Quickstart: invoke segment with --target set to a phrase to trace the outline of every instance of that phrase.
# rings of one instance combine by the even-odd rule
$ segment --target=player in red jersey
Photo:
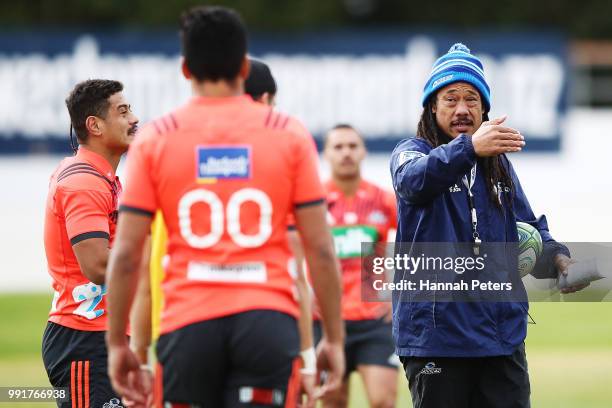
[[[191,82],[195,97],[186,105],[144,128],[131,148],[127,163],[127,183],[122,201],[116,243],[109,265],[109,329],[107,340],[109,351],[109,373],[116,391],[135,403],[144,404],[147,396],[142,383],[137,356],[130,350],[123,334],[138,276],[138,266],[153,214],[160,208],[168,230],[168,263],[163,287],[165,302],[157,351],[158,359],[163,367],[164,400],[172,404],[197,404],[214,407],[295,406],[297,401],[299,341],[295,318],[299,312],[293,292],[293,278],[289,272],[291,254],[286,239],[287,214],[294,212],[312,273],[314,290],[320,300],[325,334],[319,354],[319,367],[329,369],[329,391],[339,386],[344,371],[342,323],[340,317],[340,284],[331,236],[325,220],[324,190],[318,178],[316,156],[310,141],[285,128],[289,120],[277,120],[273,110],[243,95],[244,80],[248,75],[245,28],[236,12],[220,7],[197,7],[183,15],[181,31],[184,57],[183,72]]]
[[[330,165],[332,177],[326,184],[328,208],[328,221],[331,225],[335,243],[336,253],[341,263],[343,287],[342,314],[346,329],[345,353],[347,366],[345,381],[340,389],[325,398],[323,407],[346,407],[348,399],[348,375],[356,369],[362,378],[371,407],[395,407],[398,361],[394,353],[390,315],[391,303],[373,302],[364,302],[362,296],[361,252],[363,242],[383,243],[387,241],[389,233],[393,233],[397,224],[395,198],[392,194],[361,178],[360,165],[366,154],[364,142],[359,133],[351,125],[341,124],[329,131],[325,141],[324,156]]]
[[[123,87],[120,82],[107,80],[89,80],[76,85],[66,101],[72,125],[75,130],[79,147],[74,156],[64,159],[51,176],[46,206],[44,236],[45,250],[54,293],[52,307],[43,337],[43,359],[50,382],[55,387],[69,387],[70,399],[57,405],[68,407],[97,407],[118,398],[112,389],[107,373],[107,358],[104,337],[107,321],[104,282],[109,249],[113,242],[117,217],[117,201],[122,187],[115,174],[121,155],[126,151],[135,133],[138,120],[132,112],[122,93]]]
[[[152,339],[157,340],[163,297],[161,286],[163,279],[163,260],[166,255],[167,232],[161,215],[158,210],[152,228],[151,245],[145,244],[142,264],[148,267],[142,272],[139,288],[134,300],[132,316],[130,346],[138,356],[141,363],[148,364],[149,349]],[[316,396],[315,380],[316,368],[316,356],[313,344],[312,323],[312,298],[302,265],[303,261],[300,240],[294,224],[293,217],[290,217],[287,234],[292,253],[301,260],[294,263],[295,274],[294,274],[296,294],[300,309],[298,323],[302,364],[300,371],[302,390],[306,398],[302,407],[314,407]],[[250,58],[250,72],[245,84],[245,93],[258,102],[273,107],[277,89],[276,83],[269,68],[264,62]],[[300,122],[294,118],[275,112],[275,118],[283,122],[287,121],[286,128],[292,130],[309,140],[313,139]]]

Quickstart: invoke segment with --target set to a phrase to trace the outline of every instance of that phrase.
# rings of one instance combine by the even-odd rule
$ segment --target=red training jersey
[[[331,180],[326,183],[328,210],[328,219],[334,239],[336,254],[341,264],[343,288],[342,307],[342,315],[344,320],[358,320],[373,319],[379,317],[382,304],[377,302],[363,302],[361,294],[362,277],[361,270],[361,251],[363,242],[381,243],[387,241],[389,232],[397,228],[397,215],[396,204],[394,195],[363,179],[354,197],[346,197]]]
[[[291,256],[286,237],[286,222],[288,214],[296,207],[324,203],[324,191],[318,176],[317,155],[313,148],[312,137],[304,138],[286,128],[292,119],[252,100],[248,95],[223,98],[195,97],[185,106],[143,128],[130,148],[126,166],[126,186],[120,209],[151,214],[160,208],[168,230],[167,261],[162,286],[165,302],[161,318],[161,334],[165,333],[195,322],[256,309],[276,310],[296,316],[300,312],[293,294],[294,278],[290,273]]]
[[[65,158],[51,176],[45,212],[44,241],[49,273],[51,277],[54,296],[49,317],[49,321],[74,329],[89,331],[106,331],[105,296],[105,286],[92,283],[82,273],[72,246],[86,239],[93,238],[107,238],[112,245],[116,226],[118,197],[121,191],[121,185],[110,164],[101,156],[82,146],[74,157]]]

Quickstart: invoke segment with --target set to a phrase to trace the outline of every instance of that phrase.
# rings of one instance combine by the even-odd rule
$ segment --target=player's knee
[[[396,398],[397,394],[396,390],[390,389],[388,390],[384,390],[384,392],[379,392],[374,395],[370,395],[370,407],[375,408],[394,408],[396,405]]]
[[[395,403],[395,395],[391,396],[385,396],[380,398],[380,399],[373,401],[371,401],[370,406],[373,408],[395,408],[396,404]]]

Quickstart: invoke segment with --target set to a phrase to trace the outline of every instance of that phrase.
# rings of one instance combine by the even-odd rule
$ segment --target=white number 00
[[[270,199],[263,191],[252,188],[244,188],[233,193],[228,200],[226,211],[227,221],[227,231],[234,243],[240,247],[251,248],[260,246],[266,242],[272,233],[272,204]],[[182,236],[190,246],[201,249],[211,247],[219,242],[224,230],[224,213],[223,204],[218,195],[209,190],[196,189],[188,192],[180,199],[178,207],[178,214],[180,231]],[[259,232],[253,235],[242,234],[240,223],[240,209],[242,204],[249,201],[253,202],[258,205],[260,211]],[[198,202],[207,204],[210,208],[210,220],[211,230],[207,234],[197,235],[192,231],[191,212],[192,206]]]

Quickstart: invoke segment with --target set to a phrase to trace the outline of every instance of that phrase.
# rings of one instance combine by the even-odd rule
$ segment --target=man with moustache
[[[422,101],[423,111],[415,138],[402,140],[392,152],[390,168],[398,203],[399,221],[396,243],[441,242],[467,242],[477,248],[481,242],[518,242],[516,221],[528,222],[540,232],[544,246],[544,253],[539,262],[550,277],[565,274],[571,261],[568,249],[552,239],[545,216],[536,218],[523,191],[518,178],[506,154],[521,151],[526,142],[520,132],[503,124],[506,116],[489,120],[490,89],[485,79],[482,63],[465,45],[458,43],[436,61],[424,89]],[[415,408],[474,407],[530,407],[530,387],[524,344],[527,328],[527,302],[484,302],[456,303],[435,301],[411,302],[406,293],[393,295],[393,321],[396,350],[404,366]],[[583,287],[572,287],[563,292],[577,291]]]
[[[68,398],[58,401],[59,407],[100,407],[111,402],[119,403],[118,395],[113,391],[107,372],[107,350],[104,338],[107,324],[105,276],[110,247],[113,243],[117,221],[117,201],[122,189],[116,171],[121,157],[127,150],[136,132],[138,122],[123,94],[123,86],[119,81],[95,79],[78,83],[66,100],[72,126],[75,130],[78,146],[73,146],[76,154],[62,161],[51,177],[45,215],[44,242],[49,274],[51,275],[54,297],[42,345],[43,360],[52,387],[68,387]]]

